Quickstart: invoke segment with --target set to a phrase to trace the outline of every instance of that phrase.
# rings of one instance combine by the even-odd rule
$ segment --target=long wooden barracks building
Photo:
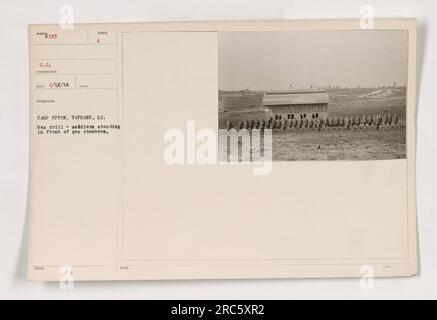
[[[284,91],[268,92],[264,94],[263,104],[269,117],[271,116],[275,119],[311,119],[311,118],[315,119],[319,118],[326,119],[328,116],[328,111],[329,97],[326,90],[311,90],[309,91]]]

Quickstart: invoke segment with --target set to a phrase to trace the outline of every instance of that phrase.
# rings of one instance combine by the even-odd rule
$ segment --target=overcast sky
[[[312,86],[342,86],[346,87],[391,86],[395,81],[400,85],[406,85],[407,81],[408,49],[408,31],[388,30],[364,30],[362,31],[307,31],[267,32],[220,32],[219,37],[219,84],[221,90],[239,90],[249,88],[253,90],[279,90],[289,89],[291,83],[294,89]]]

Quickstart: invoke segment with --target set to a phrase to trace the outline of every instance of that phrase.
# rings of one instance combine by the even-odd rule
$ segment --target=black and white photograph
[[[406,159],[406,115],[408,72],[408,32],[400,30],[316,30],[312,31],[240,31],[219,33],[219,129],[232,130],[272,129],[273,161],[373,160]]]

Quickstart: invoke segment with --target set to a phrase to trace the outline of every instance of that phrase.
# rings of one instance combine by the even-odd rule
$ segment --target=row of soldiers
[[[271,117],[267,120],[250,120],[240,121],[236,127],[228,119],[226,127],[229,130],[234,128],[238,130],[246,129],[250,130],[255,129],[280,129],[285,130],[289,128],[292,129],[296,129],[309,128],[321,130],[323,128],[341,128],[345,129],[371,127],[375,127],[378,131],[382,125],[391,126],[397,126],[399,122],[399,117],[396,113],[392,115],[389,113],[383,116],[375,114],[373,115],[351,116],[324,118],[315,118],[285,119],[280,115],[275,119]]]

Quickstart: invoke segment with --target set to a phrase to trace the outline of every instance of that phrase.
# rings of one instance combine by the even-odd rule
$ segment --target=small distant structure
[[[287,91],[273,91],[265,93],[263,99],[263,105],[269,117],[273,117],[275,119],[311,119],[309,118],[318,119],[326,119],[328,116],[328,112],[329,96],[326,90],[291,90]]]

